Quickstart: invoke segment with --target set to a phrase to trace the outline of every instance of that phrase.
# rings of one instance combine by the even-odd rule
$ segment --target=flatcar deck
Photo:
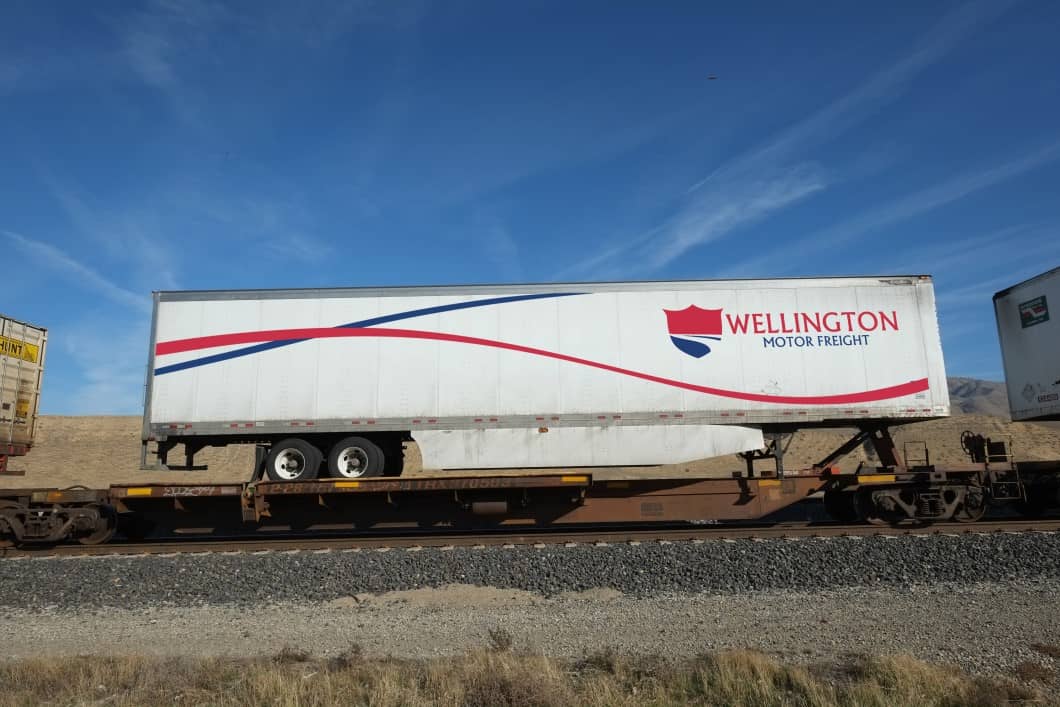
[[[106,489],[33,489],[0,491],[0,519],[5,519],[16,540],[53,541],[110,524],[131,538],[144,533],[148,525],[172,529],[199,528],[212,532],[230,532],[275,525],[293,528],[361,529],[399,524],[411,527],[551,526],[555,525],[650,522],[754,520],[784,508],[820,490],[827,480],[819,475],[794,475],[782,478],[677,479],[597,481],[589,474],[557,474],[545,476],[510,476],[423,478],[331,479],[306,482],[251,482],[247,483],[114,485]],[[109,539],[110,534],[89,535],[89,541]]]

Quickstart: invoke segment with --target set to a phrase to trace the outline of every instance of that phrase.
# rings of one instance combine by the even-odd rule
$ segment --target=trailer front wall
[[[246,428],[288,430],[291,423],[313,423],[317,432],[368,424],[377,430],[649,424],[793,424],[853,418],[919,418],[948,415],[948,396],[930,277],[596,284],[375,290],[320,290],[158,294],[148,400],[149,430],[157,434],[245,433]]]
[[[1005,376],[1012,420],[1060,420],[1060,322],[1055,308],[1060,307],[1060,267],[998,293],[994,298],[995,311],[1004,364]]]

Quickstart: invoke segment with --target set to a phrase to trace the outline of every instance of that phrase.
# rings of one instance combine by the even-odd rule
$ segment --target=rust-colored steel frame
[[[0,475],[21,476],[25,474],[24,470],[15,470],[10,468],[9,463],[12,458],[25,455],[29,451],[29,447],[24,445],[16,445],[9,443],[4,443],[0,445]]]
[[[181,484],[119,485],[105,490],[49,489],[0,492],[0,500],[7,499],[25,509],[70,514],[88,505],[107,504],[126,517],[147,519],[157,526],[179,532],[240,532],[263,530],[365,530],[403,527],[411,529],[517,526],[549,526],[698,521],[744,521],[762,518],[821,490],[828,481],[819,475],[766,478],[595,480],[588,473],[544,476],[510,476],[343,480],[323,480],[303,483]]]

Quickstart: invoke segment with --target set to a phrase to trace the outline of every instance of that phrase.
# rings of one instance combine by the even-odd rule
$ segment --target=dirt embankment
[[[141,418],[132,416],[86,417],[43,416],[39,422],[37,444],[28,457],[13,460],[12,468],[26,470],[25,476],[0,477],[0,488],[29,487],[60,487],[79,484],[98,487],[116,483],[145,483],[149,482],[200,483],[236,481],[248,478],[253,459],[253,447],[245,446],[206,449],[195,460],[209,465],[207,472],[139,472]],[[933,464],[963,463],[967,459],[960,447],[960,433],[967,429],[995,438],[1010,438],[1017,459],[1039,460],[1060,458],[1060,429],[1027,423],[1011,423],[997,417],[982,415],[963,415],[950,418],[896,427],[894,432],[900,453],[908,447],[911,460],[922,456],[918,442],[924,442],[930,450]],[[849,437],[850,430],[806,430],[796,434],[788,449],[785,464],[788,469],[805,468],[820,460]],[[742,469],[742,462],[733,455],[677,465],[606,470],[606,475],[614,477],[729,475],[732,471]],[[859,463],[876,464],[868,450],[861,448],[847,456],[840,466],[851,468]],[[416,446],[412,443],[407,451],[406,474],[432,473],[422,470]],[[527,473],[523,469],[504,473]]]

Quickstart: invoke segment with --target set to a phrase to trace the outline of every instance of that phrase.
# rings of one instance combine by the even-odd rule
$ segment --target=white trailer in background
[[[33,445],[35,435],[47,337],[46,329],[0,315],[0,473],[8,473],[8,458],[26,454]]]
[[[271,445],[265,467],[270,479],[301,480],[323,473],[346,478],[400,472],[401,442],[416,438],[430,466],[453,468],[597,466],[674,463],[761,447],[761,432],[947,416],[949,403],[931,279],[926,276],[392,288],[174,292],[155,292],[141,459],[147,466],[148,442],[155,440],[161,465],[176,444],[184,443],[187,468],[203,447],[243,442]]]
[[[1060,305],[1060,266],[995,294],[993,298],[1011,415],[1013,421],[1060,420],[1060,323],[1051,308]]]

